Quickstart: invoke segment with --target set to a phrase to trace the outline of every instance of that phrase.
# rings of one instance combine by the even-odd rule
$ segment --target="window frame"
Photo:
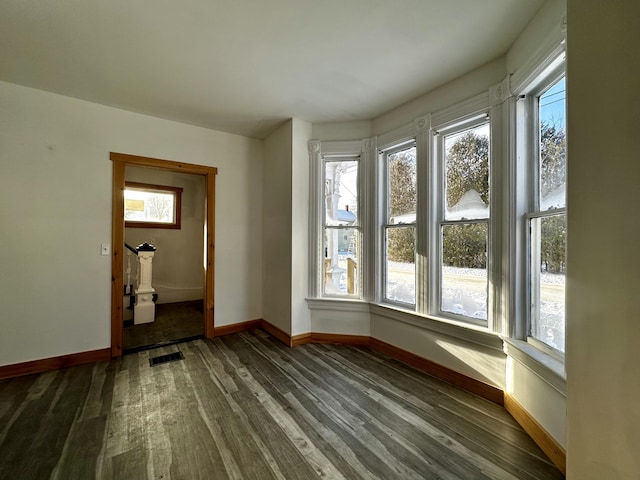
[[[171,223],[165,222],[154,222],[129,220],[125,219],[125,228],[148,228],[171,229],[181,229],[181,200],[183,188],[170,186],[125,181],[125,191],[129,189],[133,190],[168,194],[172,195],[174,200],[173,205],[173,220]]]
[[[426,286],[431,303],[428,307],[429,312],[439,318],[451,319],[464,324],[490,328],[492,311],[490,288],[492,277],[491,261],[492,247],[492,205],[494,194],[492,187],[492,127],[490,115],[488,109],[486,111],[460,119],[433,131],[433,167],[436,184],[435,192],[432,196],[435,203],[435,215],[434,222],[429,227],[435,230],[430,234],[431,241],[436,243],[437,254],[434,259],[434,264],[431,269],[433,282]],[[480,319],[457,314],[442,309],[443,263],[443,227],[453,225],[481,224],[487,224],[487,244],[486,253],[487,257],[486,306],[486,319]],[[487,218],[459,219],[461,220],[446,219],[446,156],[445,141],[448,136],[474,129],[487,124],[489,131],[489,163],[488,167],[489,195],[489,209]]]
[[[418,308],[418,300],[419,292],[417,264],[418,221],[419,213],[418,211],[419,199],[417,171],[419,162],[417,142],[415,138],[393,143],[392,145],[379,151],[379,156],[381,161],[383,184],[383,191],[379,193],[381,200],[381,225],[379,239],[381,247],[380,251],[381,255],[381,282],[380,286],[381,300],[384,304],[392,305],[404,309],[415,312]],[[413,303],[404,302],[388,298],[387,293],[388,271],[387,267],[388,229],[413,228],[414,234],[414,280],[415,298]],[[389,223],[390,217],[390,183],[389,156],[402,151],[409,149],[413,147],[416,151],[416,218],[414,222],[410,223],[397,223],[393,224]]]
[[[362,254],[363,250],[363,239],[361,215],[361,191],[362,157],[360,154],[326,154],[320,156],[321,166],[320,181],[321,185],[320,190],[320,194],[322,198],[320,216],[319,244],[322,252],[320,256],[321,265],[319,266],[320,282],[318,287],[321,298],[336,299],[358,300],[362,298],[362,292],[363,284],[362,280],[363,262]],[[327,230],[347,230],[349,229],[355,230],[357,239],[355,249],[357,253],[356,274],[354,285],[355,292],[353,294],[347,293],[343,294],[335,293],[327,293],[325,289],[325,282],[324,278],[325,274],[326,257],[324,253],[325,237]],[[357,162],[357,174],[356,185],[357,207],[356,222],[352,225],[328,225],[326,215],[325,197],[326,193],[325,188],[327,179],[326,172],[327,163],[336,163],[338,162]]]
[[[534,80],[523,88],[518,100],[521,105],[516,120],[520,125],[520,135],[516,135],[516,142],[525,147],[519,149],[526,164],[523,170],[524,182],[527,187],[524,210],[521,221],[524,229],[522,237],[524,244],[519,246],[520,254],[523,258],[524,274],[524,291],[525,301],[521,307],[519,316],[522,320],[522,339],[536,349],[560,362],[564,363],[565,353],[540,339],[532,335],[536,314],[534,304],[536,293],[539,289],[534,286],[540,279],[539,265],[533,266],[539,252],[535,252],[532,221],[562,215],[566,218],[567,213],[566,198],[564,207],[542,210],[540,203],[540,133],[539,98],[566,75],[565,57],[564,50],[553,57]],[[565,122],[566,120],[566,92],[565,94]],[[565,318],[565,346],[566,344],[566,316]],[[565,150],[565,163],[567,158]],[[567,254],[565,245],[565,258]]]

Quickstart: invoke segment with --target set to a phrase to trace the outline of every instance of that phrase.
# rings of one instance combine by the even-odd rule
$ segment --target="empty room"
[[[640,376],[640,323],[634,301],[640,288],[637,209],[640,141],[640,4],[635,0],[380,0],[311,1],[307,0],[141,2],[6,0],[0,10],[0,479],[522,479],[623,480],[640,478]]]

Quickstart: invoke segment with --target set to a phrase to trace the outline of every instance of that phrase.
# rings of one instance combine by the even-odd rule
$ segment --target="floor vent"
[[[151,367],[161,364],[184,359],[184,354],[180,351],[173,353],[162,355],[155,357],[149,358],[149,362]]]

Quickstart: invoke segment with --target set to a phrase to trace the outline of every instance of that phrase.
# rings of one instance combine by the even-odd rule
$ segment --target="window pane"
[[[174,223],[174,194],[131,189],[125,189],[125,221],[134,221],[160,223]]]
[[[450,220],[489,218],[489,123],[476,127],[446,136],[444,140],[445,156],[445,188],[446,192],[445,219]]]
[[[442,227],[442,267],[441,306],[442,311],[483,320],[487,320],[487,247],[488,227],[487,223],[446,225]]]
[[[566,190],[565,186],[566,174],[566,121],[565,79],[562,78],[539,97],[539,122],[540,153],[539,164],[539,184],[540,210],[544,211],[553,208],[561,208],[566,206]]]
[[[532,249],[532,309],[531,336],[560,351],[564,351],[565,337],[565,280],[566,258],[566,218],[564,214],[532,219],[531,223]]]
[[[416,170],[416,146],[387,155],[389,180],[388,191],[388,224],[409,223],[415,223],[416,219],[417,191]]]
[[[359,295],[359,276],[358,272],[359,264],[358,254],[359,250],[359,230],[352,228],[326,228],[324,234],[323,293],[330,295]]]
[[[358,161],[354,160],[352,161],[327,161],[325,164],[325,217],[326,225],[357,225],[358,195],[357,181],[358,179]]]
[[[386,228],[386,254],[385,258],[386,284],[385,293],[386,299],[409,304],[415,304],[415,227]]]

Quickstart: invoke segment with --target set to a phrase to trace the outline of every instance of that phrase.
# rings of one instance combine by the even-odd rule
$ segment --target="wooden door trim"
[[[205,205],[206,255],[204,333],[206,338],[214,338],[214,308],[215,304],[214,293],[215,251],[215,178],[217,174],[217,168],[140,156],[111,152],[110,159],[113,163],[112,198],[112,277],[111,300],[111,357],[118,357],[122,355],[123,349],[123,320],[124,264],[124,205],[125,169],[126,165],[159,169],[192,174],[197,174],[205,176]]]

